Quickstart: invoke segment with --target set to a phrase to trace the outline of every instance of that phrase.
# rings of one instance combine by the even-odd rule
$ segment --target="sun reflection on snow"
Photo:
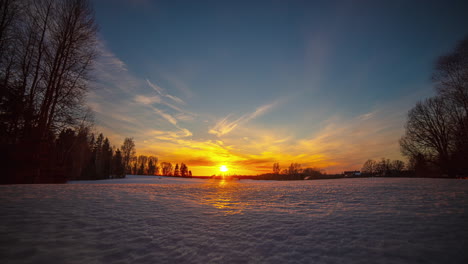
[[[310,217],[324,217],[333,214],[338,211],[342,211],[343,207],[342,203],[333,200],[329,201],[316,201],[316,194],[310,191],[314,185],[313,183],[304,184],[299,187],[293,183],[288,183],[277,184],[273,188],[266,184],[251,183],[245,184],[234,180],[224,179],[212,180],[208,183],[204,185],[204,191],[198,202],[221,211],[224,215],[243,214],[250,210],[259,211],[265,211],[277,213],[298,214],[304,214]],[[296,194],[298,191],[302,197],[308,197],[311,199],[297,199]]]
[[[227,180],[223,179],[219,181],[218,185],[219,187],[223,187],[227,185]]]
[[[240,192],[239,191],[239,183],[235,182],[225,179],[211,181],[207,186],[210,191],[205,192],[201,200],[203,204],[206,204],[223,211],[225,215],[242,214],[248,203],[239,199]]]

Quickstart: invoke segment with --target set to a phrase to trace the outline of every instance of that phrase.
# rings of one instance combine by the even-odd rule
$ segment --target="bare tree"
[[[279,163],[274,163],[273,166],[273,173],[275,174],[279,174],[280,172],[280,167]]]
[[[122,146],[121,147],[122,156],[123,162],[124,168],[125,166],[126,173],[131,173],[130,161],[134,158],[136,154],[135,145],[133,138],[125,138]]]
[[[298,163],[291,163],[288,169],[288,174],[291,175],[297,175],[302,172],[301,165]]]
[[[318,177],[323,175],[323,173],[320,169],[316,168],[304,168],[302,172],[304,175],[305,176]]]
[[[171,163],[167,162],[163,162],[162,161],[161,166],[162,175],[168,176],[172,175],[173,171],[173,167]]]
[[[391,161],[390,167],[393,172],[397,173],[397,174],[402,172],[403,171],[405,167],[405,163],[403,161],[399,160],[395,160]]]
[[[433,75],[433,79],[436,84],[436,88],[439,95],[451,105],[449,115],[453,124],[451,133],[453,134],[455,148],[452,154],[452,166],[455,167],[455,173],[468,174],[468,166],[466,162],[468,159],[468,36],[466,36],[456,47],[453,51],[446,55],[442,56],[437,60],[435,70]]]
[[[377,164],[375,160],[369,159],[363,165],[361,172],[367,174],[371,174],[371,175],[376,173],[377,171]]]
[[[390,175],[391,171],[391,163],[390,159],[383,158],[377,163],[376,164],[375,171],[381,176],[386,176]]]
[[[415,157],[422,154],[428,161],[431,161],[447,173],[450,168],[450,164],[451,154],[454,149],[454,125],[450,116],[451,106],[441,97],[434,97],[418,103],[414,108],[409,111],[406,127],[406,132],[400,141],[401,150],[404,155],[411,157]]]
[[[0,81],[2,85],[2,92],[0,98],[3,125],[12,141],[30,136],[37,138],[46,139],[49,135],[57,133],[68,126],[74,125],[86,115],[86,110],[84,106],[84,96],[88,88],[87,81],[96,53],[96,36],[97,28],[91,6],[87,0],[1,0],[0,5]]]
[[[468,35],[460,42],[453,52],[438,58],[432,78],[435,83],[438,94],[455,104],[464,116],[468,115]],[[458,121],[464,121],[463,119]]]

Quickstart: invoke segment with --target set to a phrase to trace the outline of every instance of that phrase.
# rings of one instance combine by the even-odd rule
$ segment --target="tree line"
[[[140,155],[130,158],[129,166],[127,170],[127,174],[140,175],[154,175],[184,177],[192,177],[192,172],[189,170],[187,165],[183,163],[176,163],[174,167],[173,164],[169,162],[162,162],[158,165],[158,158],[153,156]]]
[[[63,130],[56,139],[52,150],[56,156],[55,161],[55,168],[61,169],[64,175],[66,180],[95,180],[113,178],[121,178],[125,177],[125,170],[123,164],[123,159],[121,150],[112,146],[108,138],[101,133],[97,136],[93,133],[91,133],[89,128],[82,127],[77,131],[70,129]]]
[[[418,176],[437,176],[444,175],[449,177],[468,176],[468,49],[468,37],[465,37],[455,48],[452,52],[442,56],[437,59],[432,77],[436,92],[435,96],[419,102],[409,111],[404,134],[400,141],[401,153],[408,158]]]
[[[187,164],[181,163],[179,167],[178,163],[174,166],[169,162],[162,162],[158,165],[158,158],[153,156],[140,155],[136,155],[136,151],[135,144],[133,138],[125,138],[121,148],[123,154],[122,155],[123,166],[126,174],[141,175],[154,175],[169,176],[192,177],[192,172],[188,168]]]
[[[298,163],[291,163],[287,168],[281,169],[280,163],[274,163],[272,169],[272,173],[268,173],[262,174],[257,176],[256,179],[261,180],[303,180],[307,178],[307,177],[312,178],[319,178],[325,175],[322,171],[316,168],[302,168],[302,165]]]
[[[403,161],[399,160],[393,160],[382,158],[379,162],[371,159],[367,160],[363,165],[361,172],[363,176],[380,176],[385,177],[394,176],[408,176],[413,175],[407,171],[412,171],[412,167],[408,168]]]

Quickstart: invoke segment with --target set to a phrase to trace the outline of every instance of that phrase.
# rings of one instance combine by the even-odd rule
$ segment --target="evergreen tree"
[[[120,178],[124,178],[125,176],[125,167],[124,167],[122,155],[120,149],[118,149],[115,151],[115,155],[113,157],[113,163],[112,168],[113,172],[112,174],[116,176],[114,177]]]
[[[106,137],[102,145],[101,155],[102,169],[102,178],[110,178],[112,161],[113,151],[110,145],[110,143],[107,137]]]
[[[136,161],[132,163],[134,164],[133,165],[131,170],[133,175],[137,175],[138,174],[138,170],[137,165],[138,165]]]
[[[150,156],[148,163],[147,175],[155,175],[156,171],[156,166],[153,162],[154,158]]]
[[[184,177],[188,176],[188,170],[187,166],[183,163],[181,163],[180,170],[180,176]]]
[[[137,159],[138,165],[138,169],[137,174],[140,175],[146,175],[147,173],[147,165],[148,157],[144,155],[139,155]]]
[[[179,164],[176,164],[175,168],[174,169],[174,176],[180,176]]]
[[[94,146],[95,146],[95,139],[94,134],[91,134],[90,139],[88,143],[89,155],[87,158],[86,166],[82,173],[81,179],[86,180],[92,180],[96,179],[96,162],[95,164],[96,158],[96,154]]]
[[[104,178],[103,175],[104,166],[103,161],[103,155],[102,151],[104,138],[102,133],[100,133],[97,138],[95,143],[93,152],[95,160],[96,172],[95,171],[96,179],[102,179]]]

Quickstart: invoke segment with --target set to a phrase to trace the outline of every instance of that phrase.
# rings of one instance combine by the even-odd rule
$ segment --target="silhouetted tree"
[[[436,86],[437,96],[418,103],[409,113],[405,134],[400,141],[402,153],[410,159],[421,170],[427,171],[433,167],[445,174],[452,176],[459,174],[468,174],[468,166],[466,162],[468,158],[468,37],[464,38],[452,52],[439,58],[436,63],[433,75],[433,79]],[[423,164],[428,167],[422,169]]]
[[[395,160],[391,161],[390,167],[392,171],[393,172],[397,174],[401,173],[403,171],[405,167],[405,163],[403,161],[399,160]]]
[[[377,173],[377,164],[374,160],[370,159],[364,163],[364,164],[361,170],[362,173],[370,175],[373,175]]]
[[[7,166],[8,174],[18,174],[18,179],[24,182],[64,181],[66,166],[76,166],[57,157],[54,144],[57,137],[64,129],[77,127],[84,120],[89,120],[89,115],[84,102],[90,70],[96,54],[96,25],[92,8],[87,0],[37,0],[33,1],[23,0],[1,0],[0,5],[0,139],[1,147],[15,150],[6,163],[11,164],[19,163],[26,164],[21,172],[14,165],[12,170]]]
[[[376,171],[379,176],[389,176],[391,172],[391,161],[388,159],[382,158],[381,161],[376,164]]]
[[[180,164],[176,164],[174,169],[174,173],[173,176],[180,176],[179,165]]]
[[[280,172],[280,167],[279,163],[274,163],[273,166],[273,173],[275,174],[279,174]]]
[[[138,174],[138,160],[136,156],[131,159],[131,174],[136,175]]]
[[[323,173],[319,170],[321,169],[313,168],[306,168],[302,170],[302,174],[305,176],[309,176],[313,178],[318,177],[323,175]]]
[[[152,156],[149,156],[148,159],[148,163],[147,174],[150,175],[156,175],[158,171],[157,168],[157,158]]]
[[[123,163],[123,158],[120,149],[118,149],[115,151],[115,155],[113,157],[112,168],[113,172],[112,174],[116,176],[114,177],[120,178],[124,178],[125,176],[125,167]]]
[[[72,157],[74,164],[72,170],[66,175],[70,175],[70,179],[76,180],[83,179],[85,175],[85,171],[88,166],[90,160],[92,156],[92,149],[90,143],[89,145],[89,140],[92,135],[89,131],[90,131],[90,127],[81,126],[78,131],[75,146],[72,151]]]
[[[84,169],[80,178],[81,179],[91,180],[95,180],[97,178],[96,175],[96,159],[95,157],[96,155],[94,147],[95,147],[95,139],[94,134],[91,134],[90,137],[88,144],[89,151],[88,160],[86,161],[86,165]]]
[[[162,175],[169,176],[173,175],[172,174],[173,167],[171,163],[167,162],[162,162],[161,165],[161,171]]]
[[[438,94],[452,106],[449,113],[451,121],[453,124],[453,133],[454,148],[451,159],[453,174],[463,174],[468,175],[468,145],[468,36],[466,36],[456,47],[452,52],[439,58],[436,63],[435,70],[432,77],[435,83]]]
[[[419,154],[413,157],[410,157],[408,167],[409,170],[415,172],[416,177],[426,177],[431,176],[431,171],[433,171],[430,164],[427,161],[423,154]]]
[[[10,52],[1,54],[2,60],[0,72],[0,83],[3,83],[6,93],[1,96],[2,101],[1,106],[5,107],[2,112],[11,114],[3,116],[11,137],[39,137],[43,140],[60,127],[74,125],[84,114],[83,97],[87,89],[87,80],[92,63],[96,55],[96,26],[92,9],[87,0],[65,0],[61,1],[45,0],[35,1],[2,1],[1,10],[7,20],[10,15],[14,13],[14,19],[4,23],[4,29],[0,31],[13,34],[0,36],[0,45]],[[13,6],[21,7],[19,11],[15,8],[9,9]]]
[[[113,155],[113,151],[108,138],[106,137],[102,145],[101,155],[102,155],[101,159],[102,165],[102,178],[110,178],[111,172],[112,161]]]
[[[125,138],[123,143],[121,147],[121,149],[123,160],[124,166],[126,169],[126,173],[131,174],[132,174],[132,167],[130,165],[130,161],[134,158],[136,153],[135,144],[133,138]],[[136,174],[136,169],[133,173],[134,174]]]
[[[100,133],[97,138],[94,147],[93,151],[93,155],[95,160],[94,162],[96,169],[95,173],[95,177],[96,179],[100,179],[104,178],[103,172],[104,168],[103,155],[102,151],[103,149],[103,145],[104,137],[102,133]]]
[[[137,159],[138,169],[136,174],[141,175],[145,175],[147,170],[147,167],[148,157],[144,155],[139,155]]]
[[[418,103],[414,108],[409,111],[406,127],[406,132],[400,141],[401,149],[403,154],[410,157],[414,157],[420,155],[424,155],[425,159],[435,164],[445,173],[449,173],[451,166],[451,156],[455,148],[454,136],[453,133],[454,125],[451,121],[450,117],[451,105],[447,104],[447,101],[440,97],[434,97]]]
[[[296,175],[300,173],[301,171],[301,165],[297,163],[291,163],[288,169],[288,174],[291,175]]]
[[[180,176],[184,177],[188,176],[188,167],[185,165],[187,164],[181,163],[180,170]]]

